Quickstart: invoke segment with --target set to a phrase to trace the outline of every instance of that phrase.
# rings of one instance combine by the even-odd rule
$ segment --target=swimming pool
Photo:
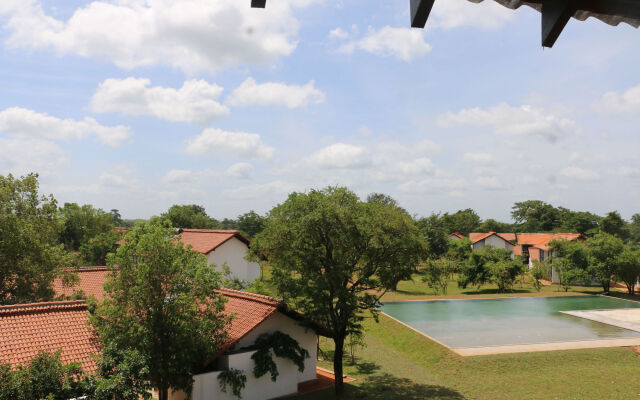
[[[577,296],[571,297],[526,298],[395,302],[384,303],[381,310],[386,314],[420,332],[453,349],[486,346],[502,346],[544,343],[586,341],[631,338],[640,340],[640,333],[633,331],[561,313],[561,311],[631,308],[640,308],[640,303],[601,296]]]

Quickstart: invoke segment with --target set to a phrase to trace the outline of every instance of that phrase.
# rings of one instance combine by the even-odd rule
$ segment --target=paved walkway
[[[640,346],[640,338],[623,338],[619,339],[602,339],[577,341],[557,342],[526,344],[495,346],[478,347],[456,348],[451,348],[451,350],[460,355],[465,356],[474,356],[498,354],[532,352],[594,348]]]
[[[630,309],[597,310],[564,311],[561,312],[570,315],[603,323],[638,332],[640,332],[640,309],[636,308]]]

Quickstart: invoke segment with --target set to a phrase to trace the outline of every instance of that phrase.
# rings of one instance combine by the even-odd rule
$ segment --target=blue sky
[[[266,10],[249,8],[249,0],[102,0],[91,2],[68,0],[2,0],[0,10],[0,174],[39,172],[44,193],[53,193],[60,202],[73,201],[121,211],[126,219],[159,214],[174,203],[201,203],[213,217],[232,217],[252,209],[265,213],[292,191],[345,184],[362,196],[374,191],[390,194],[412,213],[423,215],[472,207],[484,218],[509,219],[510,206],[518,200],[539,199],[565,207],[602,213],[618,209],[626,219],[640,210],[640,78],[640,31],[627,25],[612,27],[592,18],[584,22],[571,20],[552,50],[540,48],[540,13],[525,6],[513,12],[489,0],[477,5],[466,0],[437,0],[426,30],[409,29],[408,0],[269,0]]]

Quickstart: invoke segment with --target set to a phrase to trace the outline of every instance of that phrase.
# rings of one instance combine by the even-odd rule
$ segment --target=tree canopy
[[[304,314],[307,322],[321,324],[325,335],[333,339],[335,345],[334,362],[336,381],[336,392],[341,393],[343,389],[342,358],[347,334],[362,331],[363,311],[377,312],[381,295],[387,290],[395,287],[398,281],[409,277],[424,254],[424,247],[420,233],[410,217],[396,206],[380,202],[363,202],[352,192],[342,187],[329,187],[322,190],[312,190],[307,193],[292,193],[285,202],[272,209],[267,218],[264,231],[256,236],[251,246],[251,251],[255,258],[266,254],[272,269],[273,281],[277,289],[291,305]]]
[[[230,319],[222,314],[224,306],[223,297],[214,293],[220,284],[220,274],[212,269],[204,256],[185,248],[180,240],[176,243],[170,223],[154,217],[150,222],[139,224],[126,234],[125,243],[108,257],[108,266],[116,267],[105,285],[105,299],[92,319],[104,346],[134,351],[140,354],[149,370],[147,379],[159,390],[161,400],[166,400],[169,388],[190,392],[192,384],[192,375],[197,364],[212,360],[224,337],[224,328]]]
[[[192,204],[190,205],[174,205],[170,207],[168,211],[162,214],[161,216],[169,220],[173,226],[177,228],[200,229],[216,229],[220,228],[220,223],[216,220],[208,216],[204,208],[199,205]]]
[[[7,177],[0,175],[0,304],[8,304],[51,300],[54,295],[52,284],[55,277],[64,276],[65,280],[73,280],[73,274],[70,269],[78,265],[78,257],[64,249],[63,245],[59,243],[59,236],[63,228],[62,222],[58,217],[56,200],[51,196],[40,196],[38,192],[39,186],[37,174],[32,174],[16,179],[10,173]]]
[[[87,204],[81,206],[76,203],[66,203],[59,210],[60,216],[64,222],[64,226],[60,236],[61,241],[69,250],[79,250],[82,245],[87,243],[92,238],[100,234],[110,232],[114,226],[114,215]]]

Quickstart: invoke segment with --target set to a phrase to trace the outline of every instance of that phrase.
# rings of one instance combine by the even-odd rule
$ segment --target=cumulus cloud
[[[620,113],[640,113],[640,85],[629,88],[629,89],[622,93],[612,92],[608,92],[603,95],[601,99],[594,104],[594,109],[601,112],[613,114]]]
[[[463,159],[470,162],[481,164],[491,164],[493,161],[493,155],[489,153],[469,153],[469,152],[464,154]]]
[[[437,120],[438,125],[442,127],[469,126],[490,128],[497,135],[514,137],[527,136],[542,137],[553,144],[563,137],[575,134],[578,130],[577,124],[572,120],[561,115],[528,105],[517,107],[502,103],[496,106],[487,108],[476,108],[464,109],[456,113],[450,112],[440,116]]]
[[[296,38],[299,24],[293,13],[295,7],[307,7],[314,0],[281,0],[272,2],[265,10],[252,9],[244,1],[232,0],[183,0],[179,1],[163,0],[125,0],[115,1],[97,0],[76,9],[67,20],[60,20],[46,14],[39,0],[30,0],[19,2],[15,0],[1,6],[0,11],[9,16],[5,27],[8,32],[6,42],[9,46],[36,49],[52,48],[61,54],[69,54],[109,61],[122,68],[131,68],[164,64],[192,73],[204,70],[215,71],[247,63],[271,63],[281,56],[289,55],[297,45]]]
[[[410,161],[402,161],[398,162],[396,166],[398,170],[401,174],[408,175],[422,175],[429,174],[434,172],[436,168],[434,164],[430,159],[425,157],[421,157]]]
[[[186,184],[195,183],[199,185],[206,182],[209,182],[214,179],[230,178],[239,179],[250,179],[253,172],[253,167],[250,163],[241,162],[232,165],[223,171],[215,171],[210,169],[198,170],[172,169],[167,172],[162,178],[163,182],[174,184]]]
[[[352,53],[357,49],[379,56],[386,57],[393,57],[399,60],[409,62],[418,57],[423,56],[431,50],[431,46],[425,41],[423,31],[407,28],[397,28],[386,26],[378,30],[370,27],[367,35],[357,40],[351,41],[342,45],[338,50],[345,53]]]
[[[200,135],[188,141],[187,152],[198,155],[219,154],[229,154],[240,157],[244,157],[252,159],[271,159],[275,151],[275,148],[264,144],[258,134],[252,134],[240,131],[226,131],[215,128],[207,128]]]
[[[0,138],[0,171],[11,173],[15,175],[24,175],[34,171],[46,176],[58,167],[68,162],[64,152],[60,147],[51,141],[39,139],[27,139],[5,138]]]
[[[117,112],[130,115],[150,115],[170,121],[178,121],[205,124],[229,114],[229,109],[217,101],[223,91],[222,87],[214,84],[210,84],[203,80],[188,80],[178,89],[156,86],[151,88],[149,79],[129,77],[125,79],[108,79],[100,84],[91,101],[91,111],[103,113],[110,112]]]
[[[315,88],[313,80],[302,86],[290,85],[278,82],[269,82],[258,84],[253,78],[249,77],[237,88],[230,94],[226,101],[230,106],[267,105],[276,105],[285,106],[291,109],[296,108],[305,107],[310,104],[316,104],[325,102],[325,96],[323,92]]]
[[[4,133],[21,138],[37,138],[68,141],[74,139],[78,140],[90,136],[94,136],[101,142],[109,146],[116,147],[131,135],[130,128],[125,126],[105,126],[98,123],[95,119],[87,117],[81,120],[62,119],[43,113],[38,113],[32,110],[18,107],[13,107],[0,111],[0,133]]]
[[[481,4],[472,4],[467,0],[449,0],[445,1],[435,1],[430,22],[431,26],[443,29],[451,29],[461,27],[472,27],[491,30],[499,29],[516,16],[512,11],[494,1],[486,1]],[[475,0],[476,3],[483,0]]]
[[[316,167],[330,169],[354,169],[363,168],[371,165],[372,161],[364,147],[343,143],[336,143],[323,148],[309,156],[306,160],[308,163]]]
[[[463,179],[445,176],[434,176],[419,180],[411,180],[398,185],[398,189],[401,193],[427,195],[436,195],[444,193],[455,197],[462,189],[463,191],[468,183]]]
[[[229,168],[227,168],[225,172],[228,176],[240,179],[250,179],[253,172],[253,167],[250,163],[242,162],[231,165]]]
[[[498,177],[492,176],[480,176],[475,179],[475,183],[479,188],[489,190],[496,190],[503,189],[504,186]]]
[[[274,198],[275,197],[283,197],[294,191],[299,190],[299,186],[293,183],[281,180],[277,180],[271,182],[238,187],[224,190],[222,193],[223,197],[231,199],[244,200],[250,200],[263,199],[266,197]]]
[[[595,171],[586,169],[574,166],[570,166],[561,170],[560,174],[566,177],[579,180],[585,181],[589,181],[598,180],[601,176]]]
[[[349,33],[339,27],[337,27],[329,32],[329,38],[336,39],[345,39],[349,37]]]

